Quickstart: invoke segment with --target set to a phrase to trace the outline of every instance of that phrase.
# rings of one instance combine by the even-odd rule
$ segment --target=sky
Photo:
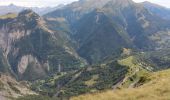
[[[66,4],[70,3],[74,1],[78,1],[76,0],[0,0],[0,5],[5,5],[14,4],[20,6],[35,7],[35,6],[40,7],[48,7],[46,6],[50,7],[49,6],[53,7],[58,5],[61,4]],[[139,2],[148,1],[154,3],[164,6],[170,8],[170,0],[134,0],[132,1]]]

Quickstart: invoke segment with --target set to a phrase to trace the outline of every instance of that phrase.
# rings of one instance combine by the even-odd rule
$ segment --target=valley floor
[[[164,70],[166,71],[161,71],[152,73],[149,77],[150,80],[151,78],[151,81],[137,88],[131,88],[116,90],[110,90],[103,92],[91,94],[87,94],[71,98],[71,100],[170,100],[170,84],[169,86],[170,80],[170,70]]]

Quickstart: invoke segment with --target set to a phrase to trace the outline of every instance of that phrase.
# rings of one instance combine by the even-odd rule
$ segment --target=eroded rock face
[[[7,60],[9,59],[8,56],[12,54],[12,57],[16,58],[21,53],[19,48],[15,48],[14,45],[16,41],[18,41],[23,38],[30,35],[32,32],[31,30],[23,28],[24,24],[17,23],[16,25],[15,20],[16,20],[15,18],[12,22],[8,23],[4,23],[0,28],[0,48],[1,48],[4,55]],[[21,77],[22,78],[26,70],[29,69],[29,68],[34,70],[33,73],[37,73],[39,74],[34,74],[38,77],[39,77],[46,74],[46,70],[47,72],[49,69],[49,64],[47,63],[40,63],[37,58],[33,56],[28,54],[29,55],[25,55],[21,56],[20,60],[16,62],[18,62],[18,63],[16,67],[18,72],[19,77]],[[32,77],[36,77],[35,78],[37,77],[33,75]],[[13,28],[13,27],[17,27],[18,28]],[[31,72],[30,74],[32,74]]]
[[[45,75],[46,71],[50,70],[49,69],[49,65],[48,62],[42,62],[40,61],[34,56],[29,53],[23,54],[20,53],[23,51],[19,50],[22,48],[15,47],[16,42],[21,40],[21,39],[30,35],[34,31],[33,29],[35,28],[38,22],[43,22],[39,27],[42,27],[44,23],[42,19],[36,14],[34,12],[27,10],[26,11],[19,14],[18,17],[9,20],[7,19],[0,19],[0,50],[1,48],[3,53],[8,63],[9,58],[10,59],[12,59],[13,64],[9,60],[9,65],[13,70],[16,69],[17,71],[18,72],[14,71],[17,76],[18,73],[19,77],[21,77],[22,78],[26,71],[34,70],[33,73],[29,73],[34,75],[30,76],[33,77],[37,75],[37,77],[39,77],[43,75]],[[14,68],[11,67],[16,67]],[[34,25],[35,27],[33,27]],[[28,75],[28,72],[27,73]]]
[[[17,65],[18,72],[21,76],[22,77],[26,77],[24,76],[26,72],[27,73],[31,71],[31,73],[29,73],[33,75],[30,75],[31,77],[31,78],[35,79],[33,78],[38,78],[43,76],[47,74],[45,73],[49,71],[49,64],[48,62],[44,63],[39,62],[37,58],[31,55],[25,55],[23,56],[22,56],[20,61],[18,63],[18,67]]]
[[[27,56],[23,56],[19,62],[18,65],[18,72],[21,74],[23,74],[28,66],[30,64],[28,63],[36,62],[38,66],[39,64],[37,60],[37,59],[30,55],[25,55]]]

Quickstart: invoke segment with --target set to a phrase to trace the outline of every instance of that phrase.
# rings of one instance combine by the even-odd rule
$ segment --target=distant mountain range
[[[11,4],[7,6],[0,6],[0,15],[3,15],[9,13],[18,13],[22,11],[23,10],[28,9],[32,9],[32,10],[40,15],[43,15],[47,13],[55,10],[64,6],[65,5],[60,5],[56,7],[27,7],[17,6],[13,4]]]

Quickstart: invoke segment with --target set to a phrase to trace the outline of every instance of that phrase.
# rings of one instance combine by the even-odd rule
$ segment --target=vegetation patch
[[[51,98],[47,96],[37,95],[29,95],[21,97],[20,97],[15,100],[59,100],[61,99],[55,98]]]
[[[85,83],[87,86],[91,86],[94,85],[99,77],[99,75],[93,75],[91,79],[87,81],[85,81]]]
[[[169,100],[170,98],[169,93],[170,95],[170,84],[169,86],[170,78],[169,80],[170,74],[170,70],[164,70],[166,71],[161,71],[152,73],[150,76],[148,76],[150,80],[150,82],[146,83],[143,85],[137,88],[126,88],[118,90],[112,91],[114,90],[110,90],[102,92],[90,94],[82,95],[75,97],[71,98],[71,100]]]
[[[0,16],[0,19],[5,19],[12,18],[16,18],[17,16],[17,14],[13,13],[8,13],[8,14]]]

